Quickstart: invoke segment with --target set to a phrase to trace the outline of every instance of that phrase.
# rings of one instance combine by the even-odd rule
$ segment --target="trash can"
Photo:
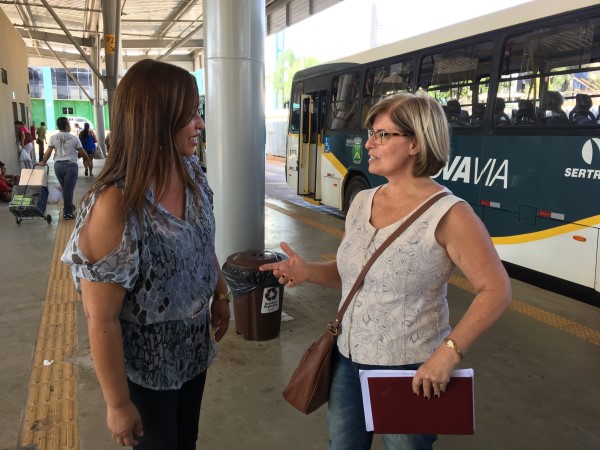
[[[283,297],[284,288],[278,282],[271,272],[259,272],[258,267],[263,264],[281,261],[286,259],[286,255],[266,250],[257,250],[237,253],[228,257],[222,268],[223,273],[232,292],[233,298],[236,333],[242,335],[244,339],[257,341],[273,339],[279,334],[281,322]]]

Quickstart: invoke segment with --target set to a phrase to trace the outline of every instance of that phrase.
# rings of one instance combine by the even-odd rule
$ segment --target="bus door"
[[[323,194],[323,185],[322,181],[323,171],[323,146],[325,119],[325,114],[327,103],[327,90],[322,90],[315,94],[313,98],[313,122],[314,126],[311,131],[311,141],[316,142],[316,156],[317,154],[315,172],[315,200],[321,201]]]
[[[318,92],[301,96],[300,117],[300,124],[298,150],[298,188],[297,193],[300,195],[314,195],[316,190],[318,141],[317,125],[319,100],[318,102]]]

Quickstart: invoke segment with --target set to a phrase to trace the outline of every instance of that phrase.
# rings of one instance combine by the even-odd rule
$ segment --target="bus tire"
[[[347,213],[352,202],[357,194],[361,191],[369,188],[369,185],[366,179],[361,176],[355,176],[349,180],[346,186],[344,193],[343,212]]]

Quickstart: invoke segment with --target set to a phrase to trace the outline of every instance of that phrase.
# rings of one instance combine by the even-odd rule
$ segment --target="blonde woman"
[[[344,315],[333,361],[328,417],[329,450],[365,450],[371,448],[373,434],[366,431],[358,370],[390,368],[418,369],[412,383],[413,393],[427,397],[443,395],[453,369],[479,338],[506,310],[511,299],[510,282],[484,226],[468,204],[454,195],[446,195],[431,207],[385,250],[368,272],[362,286]],[[366,261],[394,230],[415,210],[433,196],[446,189],[431,178],[443,168],[449,157],[449,125],[440,104],[424,93],[398,95],[387,98],[372,107],[367,116],[369,172],[387,178],[387,184],[360,192],[355,198],[347,214],[345,234],[334,262],[306,262],[286,244],[281,244],[289,259],[285,262],[263,265],[260,270],[272,270],[282,284],[292,287],[305,282],[340,288],[344,299]],[[447,283],[455,267],[459,268],[475,287],[477,294],[470,307],[454,329],[450,328],[448,305],[446,298]],[[388,435],[382,437],[387,450],[431,450],[437,435]]]

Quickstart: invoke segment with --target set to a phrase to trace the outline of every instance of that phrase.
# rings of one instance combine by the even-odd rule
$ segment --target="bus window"
[[[419,84],[421,88],[426,89],[428,93],[442,103],[451,127],[478,127],[482,125],[487,106],[491,68],[494,46],[492,42],[484,42],[484,43],[457,48],[444,52],[428,55],[423,59]]]
[[[600,19],[596,18],[558,26],[544,28],[511,37],[504,43],[504,56],[498,95],[504,99],[508,109],[512,110],[510,115],[513,124],[518,125],[528,124],[539,126],[596,125],[596,121],[592,119],[593,113],[581,115],[570,114],[577,106],[577,96],[581,94],[588,95],[591,102],[588,111],[595,104],[600,103],[600,69],[598,49],[600,45]]]
[[[298,134],[300,127],[300,110],[301,96],[303,92],[303,86],[300,82],[293,87],[290,106],[289,133],[294,134]]]
[[[394,62],[390,65],[381,66],[369,69],[366,74],[365,81],[365,87],[363,95],[363,101],[360,124],[363,125],[366,117],[370,108],[378,102],[381,98],[401,92],[406,92],[411,90],[411,86],[414,70],[414,59],[403,60],[405,61]]]
[[[337,76],[333,78],[332,87],[330,126],[329,128],[333,130],[346,129],[352,129],[356,126],[360,86],[360,79],[359,72],[354,72]]]

